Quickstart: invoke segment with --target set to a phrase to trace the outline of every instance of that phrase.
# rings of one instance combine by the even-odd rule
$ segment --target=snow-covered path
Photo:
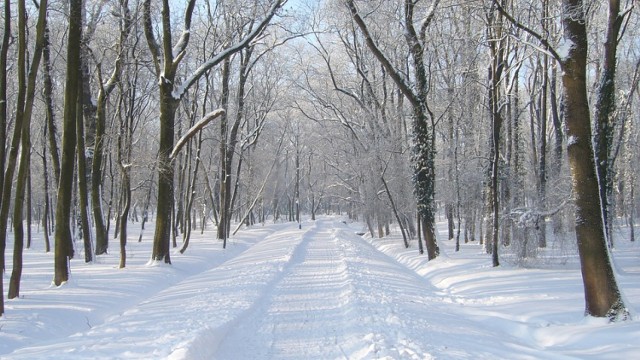
[[[376,246],[356,234],[353,228],[332,216],[314,221],[304,222],[300,230],[296,224],[280,224],[247,231],[245,239],[234,240],[227,251],[205,252],[202,258],[183,263],[176,253],[173,266],[159,265],[170,283],[163,289],[137,293],[138,303],[130,298],[116,311],[86,305],[86,310],[68,312],[81,319],[86,315],[89,328],[71,328],[71,335],[62,334],[18,348],[12,354],[0,354],[1,359],[335,359],[542,359],[612,358],[634,351],[630,342],[640,332],[634,322],[615,327],[553,324],[556,320],[534,320],[544,313],[554,314],[551,306],[566,306],[568,301],[552,302],[563,293],[552,296],[523,290],[534,283],[541,285],[546,274],[515,270],[497,270],[465,260],[458,265],[446,257],[425,266],[406,260],[423,258],[392,255],[384,241],[376,241]],[[73,299],[56,289],[40,294],[68,302],[73,310]],[[121,278],[123,284],[113,283],[115,294],[132,279]],[[515,284],[519,284],[518,296],[508,296]],[[470,250],[469,260],[485,262]],[[89,283],[79,273],[77,283]],[[588,335],[600,332],[595,343]],[[105,316],[91,316],[92,308]],[[117,298],[104,300],[116,306]],[[574,335],[557,337],[558,331]],[[465,273],[479,274],[474,280]],[[69,290],[83,290],[77,284]],[[199,247],[211,242],[195,243]],[[523,279],[531,284],[517,283]]]
[[[339,251],[338,242],[331,229],[323,224],[317,225],[303,236],[301,241],[278,281],[263,295],[264,299],[251,313],[246,314],[238,323],[221,341],[221,346],[216,354],[217,358],[293,358],[300,359],[323,353],[332,358],[340,356],[341,352],[340,347],[344,343],[346,319],[351,308],[350,300],[351,286],[343,255]]]

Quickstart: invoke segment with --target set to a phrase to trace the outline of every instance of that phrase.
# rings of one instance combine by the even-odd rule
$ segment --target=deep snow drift
[[[195,232],[186,254],[172,253],[173,265],[149,264],[151,230],[141,243],[129,241],[127,269],[118,269],[117,239],[111,244],[112,254],[99,257],[95,263],[83,264],[81,253],[71,262],[72,281],[60,287],[51,286],[53,254],[44,254],[42,241],[36,238],[32,249],[26,250],[21,299],[6,301],[6,314],[0,321],[0,358],[7,359],[359,359],[630,359],[640,355],[640,326],[636,320],[613,324],[583,316],[584,303],[580,275],[575,259],[569,259],[565,264],[523,268],[506,265],[494,269],[477,243],[463,244],[460,253],[453,252],[453,241],[440,241],[442,257],[428,263],[425,256],[418,255],[415,242],[406,250],[398,236],[372,240],[356,235],[362,225],[343,223],[340,217],[326,217],[301,224],[269,224],[240,231],[223,250],[212,229],[202,234]],[[619,239],[614,254],[620,284],[633,315],[640,304],[640,256],[636,244]],[[5,278],[7,285],[11,267],[9,245]]]

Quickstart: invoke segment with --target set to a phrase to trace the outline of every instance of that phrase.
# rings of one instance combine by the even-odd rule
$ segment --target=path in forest
[[[507,358],[516,353],[537,353],[537,350],[523,349],[519,339],[509,334],[502,336],[507,346],[513,340],[513,347],[502,354],[489,346],[496,334],[484,331],[484,322],[465,319],[455,312],[458,306],[443,303],[436,288],[414,272],[383,254],[335,219],[322,219],[317,221],[313,229],[304,234],[292,257],[276,280],[264,291],[252,310],[243,313],[219,339],[219,346],[207,355],[217,359],[363,359],[411,359],[452,358],[463,359],[494,358],[501,355]]]
[[[279,279],[263,296],[263,300],[252,312],[245,314],[221,341],[216,357],[222,359],[246,359],[250,358],[265,359],[354,358],[377,357],[386,355],[396,358],[425,358],[426,354],[417,346],[411,343],[397,327],[405,327],[404,320],[397,317],[397,308],[402,307],[417,295],[406,291],[412,289],[424,294],[423,285],[419,279],[411,279],[416,283],[409,288],[396,273],[402,269],[375,251],[359,239],[348,239],[353,236],[336,221],[319,220],[314,229],[305,234]],[[377,253],[378,260],[370,258]],[[395,291],[402,285],[402,292]]]
[[[529,344],[523,343],[519,335],[493,333],[484,329],[483,319],[466,319],[459,305],[442,302],[437,289],[422,277],[376,249],[335,218],[323,218],[314,222],[305,222],[300,230],[296,224],[283,226],[232,259],[186,279],[90,329],[56,341],[18,350],[9,358],[70,359],[156,358],[177,359],[368,359],[376,358],[405,359],[453,358],[482,359],[508,358],[515,353],[540,358],[541,353]],[[497,353],[490,345],[498,336],[503,342]]]

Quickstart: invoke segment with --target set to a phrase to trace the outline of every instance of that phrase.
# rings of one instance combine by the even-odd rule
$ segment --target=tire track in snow
[[[431,355],[425,352],[422,345],[415,343],[413,339],[423,335],[409,333],[415,325],[418,332],[430,328],[414,316],[421,304],[425,304],[431,296],[426,281],[363,241],[360,237],[346,230],[340,222],[329,219],[317,220],[318,230],[307,233],[278,280],[265,290],[260,302],[233,324],[219,341],[218,349],[209,355],[214,359],[370,359],[377,358],[400,359],[431,359]]]
[[[342,348],[346,338],[352,331],[352,322],[346,321],[348,314],[353,310],[349,302],[352,292],[351,280],[346,270],[346,263],[334,234],[334,220],[317,220],[318,230],[308,232],[278,281],[264,295],[261,303],[256,306],[253,312],[247,313],[221,341],[220,347],[213,357],[217,359],[293,359],[316,358],[320,355],[324,358],[347,357]]]

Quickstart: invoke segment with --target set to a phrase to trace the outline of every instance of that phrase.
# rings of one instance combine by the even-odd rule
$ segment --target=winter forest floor
[[[363,229],[362,224],[345,224],[340,217],[321,217],[318,221],[304,221],[300,230],[294,223],[260,225],[241,231],[231,239],[225,251],[214,237],[214,229],[193,232],[190,246],[184,255],[176,250],[172,255],[173,265],[149,264],[152,230],[146,230],[142,242],[129,240],[127,268],[118,270],[118,240],[112,240],[111,253],[90,264],[83,263],[81,253],[71,262],[71,281],[60,287],[52,286],[53,253],[44,254],[41,234],[34,231],[34,245],[24,253],[24,271],[20,298],[6,301],[6,315],[0,319],[0,359],[405,359],[631,359],[640,355],[640,325],[636,313],[640,306],[640,245],[619,239],[613,253],[619,282],[635,320],[612,324],[583,316],[584,303],[579,269],[575,259],[523,268],[505,264],[495,269],[477,243],[462,244],[460,252],[454,252],[454,241],[440,241],[442,257],[428,263],[425,255],[419,255],[415,241],[405,250],[398,234],[381,240],[355,235]],[[11,271],[11,247],[7,249],[6,285]],[[136,225],[132,224],[131,234],[137,234]]]

